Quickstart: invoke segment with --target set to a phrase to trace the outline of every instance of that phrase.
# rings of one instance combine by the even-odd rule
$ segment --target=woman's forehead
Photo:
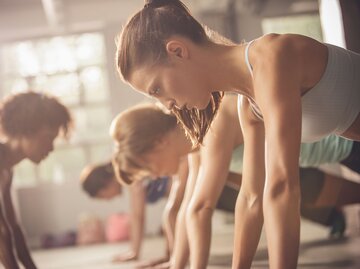
[[[156,77],[156,72],[149,67],[140,67],[142,68],[137,68],[132,72],[131,73],[129,78],[129,82],[134,89],[141,92],[144,92],[148,90],[154,81]]]

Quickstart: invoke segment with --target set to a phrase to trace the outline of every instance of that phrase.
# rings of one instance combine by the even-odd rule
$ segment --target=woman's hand
[[[169,261],[158,265],[153,268],[155,269],[168,269],[172,267],[171,264],[171,262]]]
[[[113,263],[118,263],[132,261],[137,260],[138,256],[134,251],[128,251],[128,252],[118,255],[114,256],[112,260]]]

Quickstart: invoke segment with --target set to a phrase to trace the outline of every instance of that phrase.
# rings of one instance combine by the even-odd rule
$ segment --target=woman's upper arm
[[[187,183],[188,169],[188,164],[187,160],[182,160],[184,161],[181,161],[177,175],[173,177],[171,185],[171,187],[168,199],[166,206],[169,210],[174,210],[178,211],[180,207],[183,200],[186,187]]]
[[[205,138],[204,143],[200,150],[201,160],[200,168],[196,185],[196,186],[192,200],[199,205],[210,207],[215,207],[217,201],[225,184],[226,181],[235,141],[235,137],[237,134],[234,127],[239,122],[235,119],[230,114],[223,110],[220,114],[219,112]]]
[[[256,118],[250,106],[249,100],[243,97],[239,106],[239,115],[241,127],[243,132],[244,142],[243,170],[241,191],[247,195],[263,196],[262,195],[265,179],[265,132],[263,122]]]
[[[258,70],[257,77],[254,82],[254,88],[258,96],[257,101],[263,115],[265,128],[266,140],[266,170],[269,177],[275,177],[283,179],[298,173],[298,166],[301,135],[301,88],[300,84],[301,76],[301,65],[295,50],[286,40],[277,45],[277,49],[273,52]]]
[[[192,196],[195,186],[199,170],[200,162],[200,156],[199,152],[195,152],[188,155],[187,162],[188,160],[188,172],[186,182],[187,180],[186,185],[184,197],[181,207],[187,207],[188,204]]]
[[[298,174],[299,170],[299,164],[298,166],[299,159],[301,135],[301,106],[297,101],[287,103],[287,99],[286,99],[274,109],[271,110],[271,116],[266,116],[264,112],[264,117],[266,133],[266,164],[267,174],[269,178],[276,177],[279,179],[285,179]],[[269,102],[275,106],[276,102]]]

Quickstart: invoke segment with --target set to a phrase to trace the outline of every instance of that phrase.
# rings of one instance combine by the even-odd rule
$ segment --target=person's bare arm
[[[200,162],[200,153],[193,153],[189,155],[189,171],[184,198],[184,199],[177,217],[175,233],[174,248],[171,259],[170,264],[171,269],[184,269],[188,261],[189,255],[188,234],[186,228],[186,212],[189,203],[192,196],[196,181],[198,173]]]
[[[112,260],[115,262],[122,262],[134,260],[138,259],[140,255],[141,246],[143,238],[144,231],[145,209],[145,192],[144,187],[142,181],[138,181],[133,183],[129,188],[130,192],[130,202],[131,208],[130,212],[131,230],[130,238],[131,244],[131,249],[127,252],[123,254],[118,255]]]
[[[262,79],[255,79],[254,86],[257,91],[261,93],[258,98],[258,104],[263,113],[266,141],[265,154],[266,172],[266,182],[263,201],[265,229],[266,229],[269,252],[270,268],[287,269],[296,268],[297,264],[300,232],[300,195],[299,172],[299,158],[301,135],[301,80],[302,70],[301,66],[302,60],[298,54],[292,41],[285,36],[275,38],[266,44],[272,47],[272,51],[267,51],[267,60],[258,68],[257,77]]]
[[[183,161],[180,165],[178,175],[174,176],[170,192],[163,214],[163,227],[167,238],[169,254],[173,253],[174,245],[175,231],[176,223],[176,219],[181,205],[183,200],[185,191],[188,173],[188,165],[187,161]]]
[[[244,151],[243,170],[241,188],[236,202],[235,217],[235,235],[233,261],[233,268],[238,268],[245,269],[250,268],[260,238],[263,221],[262,200],[265,178],[264,147],[265,136],[263,123],[255,118],[247,99],[243,98],[239,113],[241,125],[243,131],[244,141]]]
[[[189,239],[190,251],[190,268],[194,268],[198,269],[207,267],[208,260],[211,242],[211,223],[212,215],[225,184],[236,138],[238,134],[237,130],[240,130],[240,125],[236,111],[236,97],[231,95],[230,100],[223,100],[221,107],[208,133],[205,138],[203,147],[201,147],[201,164],[194,192],[191,199],[187,212],[187,227],[188,233],[192,235]],[[234,106],[231,109],[226,106]]]
[[[178,174],[173,177],[173,181],[171,187],[170,193],[163,214],[163,228],[165,233],[167,245],[167,256],[153,260],[144,262],[138,265],[137,268],[170,268],[170,263],[169,261],[174,248],[175,240],[175,235],[176,223],[178,215],[179,210],[182,203],[186,186],[188,174],[188,163],[187,158],[180,163]]]
[[[2,199],[3,208],[5,216],[3,216],[3,212],[0,212],[1,218],[1,233],[5,243],[8,249],[3,251],[3,248],[1,251],[4,255],[4,261],[10,265],[15,267],[8,267],[11,268],[19,268],[16,264],[15,255],[11,252],[15,249],[18,257],[21,263],[28,269],[36,269],[35,263],[31,257],[24,235],[20,226],[17,221],[12,201],[11,192],[12,177],[9,173],[8,178],[4,179],[1,185]],[[14,243],[14,246],[11,244]]]

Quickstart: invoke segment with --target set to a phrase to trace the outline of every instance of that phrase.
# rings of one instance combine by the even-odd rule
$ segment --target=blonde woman
[[[177,124],[175,116],[164,111],[155,105],[140,105],[123,112],[113,121],[111,133],[117,145],[118,151],[114,158],[114,167],[119,179],[124,183],[129,184],[138,180],[145,175],[159,176],[164,175],[176,175],[182,170],[181,180],[187,182],[184,200],[178,216],[174,249],[171,262],[175,268],[183,268],[187,262],[189,244],[191,261],[206,266],[210,247],[211,221],[212,211],[221,203],[224,186],[232,186],[234,191],[240,190],[241,178],[228,177],[229,170],[238,174],[242,174],[243,152],[243,141],[241,129],[237,119],[237,97],[233,95],[224,96],[223,103],[202,146],[194,150],[181,125]],[[302,175],[302,196],[304,204],[308,203],[317,206],[333,206],[359,202],[358,185],[315,171],[303,170]],[[301,165],[306,167],[317,166],[322,163],[337,162],[347,163],[358,155],[358,146],[351,141],[333,136],[316,143],[302,145],[302,153],[299,161]],[[191,230],[192,237],[188,243],[185,229]],[[235,198],[231,204],[235,206]],[[187,167],[190,167],[187,175]]]

